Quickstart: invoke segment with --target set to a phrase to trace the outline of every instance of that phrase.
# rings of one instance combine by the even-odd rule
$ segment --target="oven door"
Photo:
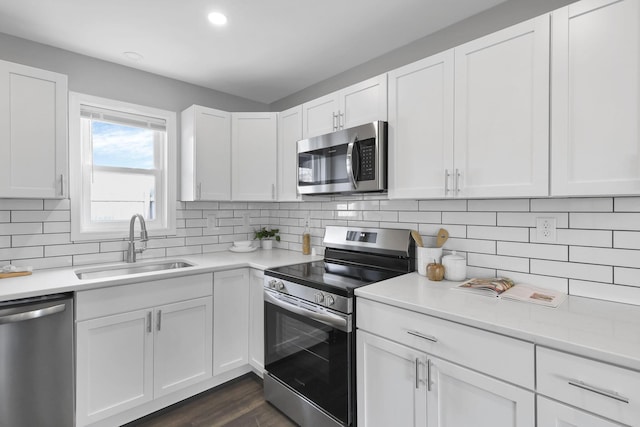
[[[265,367],[267,372],[347,426],[351,423],[351,415],[354,408],[354,396],[352,389],[354,378],[353,338],[351,315],[346,315],[311,304],[296,298],[265,289]]]

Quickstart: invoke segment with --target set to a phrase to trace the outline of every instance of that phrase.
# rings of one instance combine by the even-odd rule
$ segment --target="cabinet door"
[[[452,195],[447,182],[447,175],[453,173],[453,74],[453,49],[392,71],[388,74],[389,86],[389,198],[413,198],[442,197]]]
[[[150,309],[77,322],[77,354],[76,367],[77,371],[76,416],[78,425],[86,425],[150,401],[153,397],[153,335],[151,322],[152,312]]]
[[[552,195],[640,194],[640,130],[637,125],[640,112],[640,3],[636,0],[591,0],[577,2],[553,13],[552,70],[553,89],[552,94]]]
[[[214,309],[213,332],[213,372],[215,376],[248,363],[249,321],[249,269],[239,269],[214,273]]]
[[[158,397],[207,379],[212,376],[212,314],[213,304],[211,296],[157,307],[154,312],[154,327],[155,331],[154,352],[154,398]]]
[[[302,106],[298,106],[287,110],[278,114],[278,165],[277,170],[278,174],[277,178],[278,184],[278,201],[299,201],[300,198],[297,192],[297,141],[302,140]]]
[[[623,425],[605,419],[566,405],[538,396],[537,401],[537,426],[542,427],[623,427]]]
[[[0,169],[0,197],[31,198],[57,198],[68,197],[67,190],[67,77],[64,75],[4,61],[0,61],[0,157],[3,165]]]
[[[276,199],[277,133],[277,120],[276,113],[232,113],[232,200],[263,201]]]
[[[486,427],[535,427],[534,393],[493,378],[439,359],[429,359],[428,376],[430,383],[428,395],[428,409],[429,427],[454,427],[463,426]]]
[[[338,129],[338,111],[340,107],[339,97],[338,93],[332,93],[303,104],[303,138],[308,138],[332,132]]]
[[[549,107],[549,15],[544,15],[468,43],[455,49],[455,136],[454,155],[456,172],[457,192],[458,197],[548,196]]]
[[[348,128],[364,124],[378,120],[387,121],[387,75],[384,74],[379,76],[369,79],[340,91],[340,104],[338,114],[338,123],[340,129]]]
[[[181,196],[183,200],[191,201],[196,200],[230,200],[231,196],[231,113],[195,105],[183,111],[181,124],[182,132],[182,191]]]
[[[261,377],[264,370],[264,298],[263,296],[264,292],[263,288],[264,284],[264,272],[260,270],[251,270],[250,285],[250,294],[249,317],[250,321],[249,332],[249,362],[254,369]]]
[[[366,427],[384,427],[393,426],[414,427],[427,425],[427,391],[425,379],[426,354],[357,329],[357,376],[357,411],[358,425]]]

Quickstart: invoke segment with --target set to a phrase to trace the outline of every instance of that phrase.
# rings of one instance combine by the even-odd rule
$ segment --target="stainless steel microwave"
[[[387,190],[387,123],[382,121],[376,121],[362,125],[303,140],[297,141],[297,186],[299,194],[329,194],[344,193],[349,194],[365,192],[382,192]]]

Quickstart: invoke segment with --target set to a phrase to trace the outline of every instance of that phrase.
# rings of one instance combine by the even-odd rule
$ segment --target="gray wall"
[[[180,81],[109,62],[74,53],[42,44],[0,33],[0,59],[61,73],[68,75],[69,89],[72,91],[179,112],[191,105],[196,104],[228,111],[268,111],[268,105]]]
[[[564,6],[577,0],[511,0],[414,42],[351,69],[282,99],[270,104],[271,111],[281,111],[364,80],[464,43],[490,33],[537,16]]]

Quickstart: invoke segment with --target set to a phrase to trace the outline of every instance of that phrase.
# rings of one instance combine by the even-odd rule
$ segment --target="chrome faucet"
[[[131,263],[136,262],[136,254],[141,253],[146,249],[146,245],[139,249],[135,249],[134,235],[134,231],[135,219],[138,218],[140,223],[141,230],[140,235],[140,242],[144,243],[148,241],[148,237],[145,220],[141,214],[134,214],[131,218],[130,223],[129,238],[126,262]]]

